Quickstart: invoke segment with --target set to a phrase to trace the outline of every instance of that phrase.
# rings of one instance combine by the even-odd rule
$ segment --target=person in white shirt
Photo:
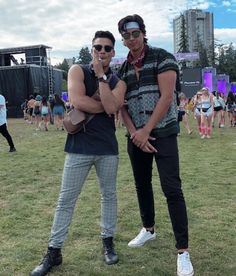
[[[12,138],[7,129],[6,109],[6,103],[5,98],[4,96],[0,94],[0,133],[1,133],[3,137],[5,137],[10,147],[9,153],[10,152],[14,152],[16,151]]]
[[[217,119],[219,128],[224,127],[223,112],[223,111],[225,107],[225,103],[223,98],[221,97],[220,92],[215,92],[215,94],[213,90],[213,105],[214,109],[212,119],[212,127],[214,127],[214,122],[216,117]]]

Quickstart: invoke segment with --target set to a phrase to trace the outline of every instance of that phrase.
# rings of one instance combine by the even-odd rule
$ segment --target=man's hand
[[[148,140],[147,143],[142,147],[140,147],[142,151],[149,153],[152,153],[157,152],[156,148],[152,146],[150,142]],[[149,137],[149,140],[155,140],[155,138],[151,137]]]
[[[102,61],[100,57],[99,59],[99,55],[97,50],[95,49],[93,49],[94,53],[93,51],[93,61],[92,59],[93,69],[94,71],[96,76],[98,77],[102,77],[104,75],[104,71]]]
[[[156,138],[150,136],[149,132],[147,131],[145,130],[147,129],[142,128],[137,130],[131,134],[131,138],[134,144],[141,149],[146,152],[157,152],[157,150],[153,147],[149,141],[150,140],[155,140]]]

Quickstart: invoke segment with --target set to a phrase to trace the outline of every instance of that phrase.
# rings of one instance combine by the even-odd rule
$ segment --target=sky
[[[206,1],[202,0],[95,0],[39,0],[35,1],[21,0],[0,0],[0,49],[7,48],[42,44],[52,47],[50,54],[51,61],[54,65],[62,62],[64,58],[68,58],[77,57],[81,48],[87,46],[91,49],[91,41],[94,35],[97,30],[108,30],[112,32],[116,39],[116,44],[115,49],[117,58],[124,57],[127,55],[127,50],[123,45],[117,29],[117,24],[120,19],[128,15],[139,14],[144,20],[146,27],[148,41],[152,46],[161,47],[173,53],[173,19],[186,9],[196,8],[214,13],[214,33],[216,39],[225,44],[232,42],[236,44],[236,0],[221,1],[215,0]]]

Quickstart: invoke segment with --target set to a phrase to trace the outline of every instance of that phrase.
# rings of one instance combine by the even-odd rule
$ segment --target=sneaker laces
[[[114,244],[112,239],[106,238],[108,239],[104,239],[104,248],[108,254],[110,253],[114,253]]]
[[[54,257],[55,258],[57,253],[56,252],[57,248],[55,251],[55,249],[51,250],[49,248],[46,254],[45,254],[40,264],[44,264],[43,263],[48,265],[52,265],[54,261]]]
[[[52,259],[52,257],[50,253],[51,252],[47,252],[44,256],[40,264],[40,265],[43,264],[47,264],[47,265],[51,263]]]
[[[150,231],[145,228],[143,228],[140,232],[135,238],[135,240],[140,239],[140,237],[142,237],[146,234],[151,234],[152,235],[151,231]]]
[[[145,234],[146,230],[144,227],[139,233],[133,240],[135,241],[138,240]]]
[[[182,253],[184,254],[180,254],[181,264],[181,266],[182,270],[187,271],[185,270],[189,270],[190,266],[190,257],[188,253]]]

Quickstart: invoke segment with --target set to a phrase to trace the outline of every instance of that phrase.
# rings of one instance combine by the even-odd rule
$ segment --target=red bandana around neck
[[[128,54],[127,59],[129,63],[139,68],[143,67],[142,66],[142,62],[145,55],[145,51],[147,46],[145,45],[147,44],[145,44],[142,50],[137,58],[134,58],[131,53],[130,51]]]

